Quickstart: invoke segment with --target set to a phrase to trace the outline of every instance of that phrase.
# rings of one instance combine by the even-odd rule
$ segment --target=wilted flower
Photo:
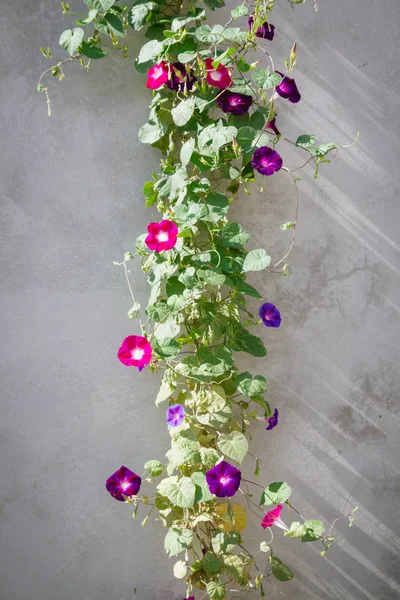
[[[247,113],[253,101],[252,96],[243,94],[235,93],[228,90],[225,90],[222,94],[217,97],[216,102],[221,109],[224,113],[229,113],[236,116],[245,115],[243,114]]]
[[[263,322],[267,327],[271,327],[278,328],[281,323],[281,316],[279,310],[271,303],[266,302],[262,305],[259,310],[259,315]]]
[[[170,74],[169,78],[167,82],[167,87],[172,90],[177,91],[191,90],[196,79],[194,76],[190,76],[187,70],[183,64],[179,62],[175,62],[170,65]]]
[[[232,80],[231,75],[229,69],[220,63],[216,69],[212,66],[213,60],[212,58],[208,58],[205,60],[206,68],[206,80],[211,86],[223,89],[228,87],[232,84]]]
[[[169,77],[169,68],[166,62],[162,61],[149,69],[147,74],[148,76],[147,80],[146,87],[152,89],[156,89],[160,88],[163,84],[167,82]]]
[[[222,461],[206,472],[206,479],[210,492],[218,497],[233,497],[239,488],[241,479],[241,474],[240,470],[225,461]]]
[[[277,136],[280,135],[280,131],[278,129],[276,125],[276,116],[264,126],[266,127],[264,128],[272,130]]]
[[[185,414],[185,410],[183,405],[176,404],[169,407],[166,412],[166,421],[169,426],[174,427],[180,426],[184,422]]]
[[[280,517],[281,512],[283,507],[279,503],[276,508],[270,511],[264,516],[262,520],[261,525],[264,529],[268,528],[272,526],[276,526],[286,531],[290,530],[284,523]]]
[[[159,252],[171,249],[176,245],[178,232],[178,228],[174,222],[167,220],[163,220],[158,223],[150,223],[147,228],[148,232],[145,242],[149,249]]]
[[[146,338],[142,336],[132,335],[124,339],[118,351],[118,358],[125,366],[135,366],[141,371],[148,363],[149,365],[152,355],[152,349],[150,344]]]
[[[275,407],[273,415],[271,416],[266,417],[266,421],[268,422],[268,427],[267,425],[266,430],[270,430],[277,426],[278,424],[278,411]]]
[[[138,494],[141,484],[141,477],[131,471],[126,466],[121,466],[119,470],[118,470],[107,479],[105,485],[112,497],[119,501],[124,501],[123,495],[130,497]]]
[[[277,94],[293,103],[300,102],[301,96],[296,85],[295,80],[287,76],[284,76],[281,72],[275,71],[283,78],[281,83],[275,87]]]
[[[276,151],[271,148],[267,146],[262,146],[255,151],[252,157],[251,161],[252,165],[260,174],[268,176],[272,175],[281,169],[283,162],[281,157]]]
[[[266,21],[260,26],[258,28],[256,32],[256,37],[267,39],[271,41],[273,40],[275,27],[271,24]],[[250,15],[248,18],[248,24],[251,30],[253,25],[254,20],[254,16]]]

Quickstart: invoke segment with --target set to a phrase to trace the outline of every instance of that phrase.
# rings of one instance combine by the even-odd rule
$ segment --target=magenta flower
[[[267,327],[271,327],[278,328],[281,323],[281,316],[279,310],[271,303],[266,302],[262,305],[259,310],[259,315],[263,322]]]
[[[266,417],[266,421],[268,422],[268,427],[267,425],[266,430],[270,430],[277,426],[278,424],[278,411],[275,407],[273,415],[271,416]]]
[[[168,81],[169,77],[169,68],[166,62],[162,61],[149,69],[147,74],[148,76],[147,80],[146,87],[154,90],[159,88]]]
[[[281,512],[283,507],[279,503],[276,508],[270,511],[264,516],[262,520],[261,525],[264,529],[268,528],[272,526],[276,526],[286,531],[290,530],[285,524],[280,517]]]
[[[185,599],[186,600],[195,600],[195,597],[193,596],[190,597]]]
[[[251,161],[252,165],[260,174],[268,176],[272,175],[281,169],[283,162],[281,157],[276,151],[271,148],[267,146],[262,146],[255,151],[252,157]]]
[[[274,32],[275,28],[274,25],[270,24],[266,21],[259,27],[258,28],[256,32],[256,37],[257,37],[265,39],[272,41],[274,37]],[[253,24],[254,20],[254,16],[250,15],[248,18],[248,24],[251,31]]]
[[[152,356],[152,349],[150,344],[146,338],[142,336],[131,335],[124,339],[118,351],[118,358],[125,366],[135,366],[141,371],[145,366],[149,364]]]
[[[176,404],[169,407],[166,412],[166,421],[169,426],[174,427],[180,426],[184,422],[185,416],[185,410],[183,405]]]
[[[163,220],[158,223],[150,223],[147,228],[148,232],[145,242],[149,249],[159,252],[171,249],[176,245],[178,232],[178,228],[174,222],[167,220]]]
[[[276,125],[276,115],[274,118],[265,125],[265,129],[269,129],[273,131],[277,136],[280,135],[280,131],[278,129]]]
[[[277,93],[282,97],[289,100],[290,102],[295,103],[300,102],[301,96],[299,92],[294,79],[287,77],[289,76],[285,76],[280,72],[276,71],[283,79],[281,83],[275,88]]]
[[[183,64],[179,62],[175,62],[170,65],[170,76],[167,82],[167,87],[172,90],[177,91],[191,90],[196,80],[196,78],[188,74],[187,70]]]
[[[138,494],[141,484],[141,477],[131,471],[126,466],[121,466],[119,470],[112,474],[106,481],[105,487],[112,497],[119,501],[124,501],[123,495],[130,497]]]
[[[210,86],[219,88],[224,89],[232,85],[232,80],[231,75],[229,69],[220,63],[215,70],[212,65],[213,61],[212,57],[205,60],[206,68],[206,80]]]
[[[217,97],[216,102],[221,109],[224,113],[229,113],[233,115],[238,116],[243,115],[248,112],[253,100],[251,96],[248,95],[231,92],[229,90],[225,90],[222,94]]]
[[[241,479],[241,474],[240,470],[225,461],[222,461],[206,472],[206,479],[210,492],[218,497],[233,497],[239,488]]]

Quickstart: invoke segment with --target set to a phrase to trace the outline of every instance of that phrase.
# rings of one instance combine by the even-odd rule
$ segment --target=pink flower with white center
[[[212,65],[214,59],[208,58],[205,60],[206,68],[206,80],[209,85],[217,88],[224,89],[232,85],[232,80],[231,75],[229,69],[220,63],[215,70]]]
[[[147,228],[148,232],[145,242],[149,249],[159,252],[172,249],[176,245],[178,233],[178,228],[174,222],[167,220],[163,220],[158,223],[150,223]]]
[[[285,524],[280,517],[281,512],[283,507],[279,503],[276,508],[270,511],[264,516],[262,520],[261,525],[264,529],[268,528],[272,526],[276,526],[286,531],[290,530]]]
[[[146,87],[154,90],[159,88],[168,81],[169,77],[169,68],[166,62],[162,60],[162,62],[155,65],[148,70],[148,77]]]
[[[126,366],[136,366],[141,372],[144,367],[150,363],[152,355],[152,348],[146,337],[133,335],[125,338],[122,343],[118,351],[118,359]]]

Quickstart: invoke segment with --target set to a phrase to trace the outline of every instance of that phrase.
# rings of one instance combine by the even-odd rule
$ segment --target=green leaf
[[[202,502],[207,502],[216,498],[210,491],[207,483],[206,478],[204,473],[200,471],[195,471],[197,472],[192,473],[191,478],[194,483],[196,487],[195,503]]]
[[[173,571],[174,576],[178,579],[182,579],[185,578],[187,571],[188,566],[187,565],[185,561],[179,561],[174,564]]]
[[[224,562],[223,571],[228,573],[233,576],[240,585],[245,585],[246,581],[245,576],[245,566],[240,556],[234,555],[227,555],[223,557]]]
[[[81,53],[89,58],[94,59],[100,59],[108,55],[107,54],[107,53],[103,51],[101,47],[96,46],[93,42],[91,42],[84,40],[81,45]]]
[[[254,89],[251,83],[241,78],[234,78],[232,86],[229,87],[229,90],[233,92],[253,96],[251,97],[256,97],[257,93]]]
[[[280,559],[274,556],[270,556],[270,561],[272,565],[272,573],[278,581],[285,582],[291,580],[294,576],[291,570],[285,565],[284,565]]]
[[[208,211],[208,215],[204,215],[204,220],[210,221],[213,223],[218,223],[218,221],[226,215],[229,209],[229,201],[226,195],[219,192],[213,192],[207,195],[205,200],[206,208]]]
[[[249,252],[246,256],[243,266],[243,272],[254,271],[259,271],[264,269],[269,266],[271,261],[271,257],[267,255],[266,251],[263,249],[256,249]]]
[[[253,377],[250,372],[246,372],[239,374],[236,378],[237,388],[239,392],[248,397],[257,396],[262,394],[266,392],[267,387],[267,383],[264,377],[258,376]]]
[[[198,137],[198,147],[201,154],[205,154],[208,150],[212,153],[217,153],[222,146],[233,141],[233,137],[237,135],[237,128],[233,126],[225,126],[222,120],[207,126],[201,131]]]
[[[226,598],[226,586],[222,584],[211,581],[207,585],[207,592],[211,600],[225,600]]]
[[[190,162],[191,157],[193,153],[195,146],[195,142],[194,138],[191,138],[188,140],[182,145],[180,153],[180,157],[181,163],[185,166],[187,166]]]
[[[269,69],[255,69],[252,73],[252,77],[260,89],[261,88],[266,89],[275,87],[281,83],[282,77],[278,73],[270,71]]]
[[[223,273],[215,269],[199,269],[197,272],[198,278],[202,281],[207,285],[212,286],[218,286],[222,285],[225,281],[226,277]]]
[[[224,553],[228,553],[232,552],[237,545],[241,542],[241,537],[239,533],[234,531],[227,533],[221,531],[215,530],[212,537],[212,543],[213,549],[217,554]]]
[[[252,286],[243,280],[233,276],[232,276],[224,282],[230,287],[231,287],[240,293],[246,294],[250,296],[258,299],[262,299],[262,297],[258,291]]]
[[[171,27],[171,32],[177,32],[181,28],[190,23],[196,20],[202,19],[205,15],[205,9],[196,8],[195,13],[177,17],[172,20]]]
[[[306,532],[302,538],[301,542],[313,542],[318,541],[320,537],[324,532],[324,526],[322,522],[318,520],[307,520],[303,523],[306,528]]]
[[[292,522],[289,531],[285,532],[284,535],[291,538],[295,539],[299,539],[303,537],[307,533],[307,529],[305,525],[300,523],[301,522]]]
[[[248,450],[248,442],[246,438],[242,433],[234,430],[231,434],[225,434],[221,433],[217,440],[217,444],[221,452],[225,455],[234,460],[240,464],[243,460],[247,454]]]
[[[177,439],[173,440],[170,450],[166,453],[166,457],[174,468],[177,468],[185,464],[191,465],[195,464],[199,464],[201,460],[199,450],[200,452],[200,444],[194,439],[190,439],[184,436],[187,430],[181,432],[181,434]]]
[[[182,283],[189,289],[193,289],[197,283],[198,281],[195,275],[195,268],[193,267],[189,267],[179,275],[178,279]]]
[[[169,555],[170,557],[175,556],[187,549],[191,546],[193,539],[193,532],[188,529],[181,529],[177,527],[171,527],[168,532],[165,539],[164,546],[165,550]]]
[[[202,560],[202,567],[207,573],[211,574],[218,573],[221,569],[222,564],[221,560],[212,553],[213,552],[207,551]]]
[[[89,10],[88,16],[84,19],[76,21],[77,25],[83,25],[91,23],[96,17],[98,13],[98,10],[96,9],[93,9]]]
[[[259,134],[253,127],[248,126],[244,126],[239,129],[236,138],[237,142],[242,149],[244,153],[250,152],[253,148],[256,139]]]
[[[268,553],[270,550],[270,546],[264,541],[260,543],[260,551],[266,553]]]
[[[163,48],[163,43],[157,40],[151,40],[143,45],[139,53],[137,60],[138,64],[143,63],[153,60],[162,52]]]
[[[313,135],[306,135],[306,134],[298,137],[295,143],[296,147],[301,147],[307,149],[307,150],[313,147],[315,142],[315,136]]]
[[[109,26],[112,30],[114,34],[123,36],[124,32],[124,29],[123,24],[119,18],[115,15],[112,13],[107,13],[104,17],[105,20]]]
[[[248,13],[248,7],[242,4],[243,5],[240,5],[231,11],[231,13],[232,17],[236,18],[247,15]]]
[[[84,37],[84,33],[83,29],[79,28],[75,28],[72,30],[65,30],[61,35],[59,40],[59,44],[72,56],[80,45]]]
[[[179,343],[175,340],[171,338],[167,338],[159,339],[154,338],[152,342],[152,347],[155,352],[162,358],[166,359],[175,358],[179,354],[180,348]]]
[[[181,102],[171,110],[172,117],[174,122],[177,126],[183,126],[190,120],[193,115],[195,106],[195,101],[193,97],[189,97]]]
[[[203,0],[207,7],[214,11],[215,10],[224,6],[225,6],[224,0]]]
[[[162,474],[163,470],[163,466],[161,462],[157,460],[150,460],[145,463],[144,467],[152,477],[156,477]]]
[[[166,497],[176,506],[183,508],[191,508],[194,506],[195,496],[195,485],[189,477],[183,477],[179,480],[177,476],[172,476],[161,481],[157,487],[158,490],[161,495]]]
[[[227,224],[222,231],[222,238],[221,242],[222,246],[227,247],[239,247],[243,246],[248,242],[250,238],[250,234],[244,230],[240,224],[232,222]]]
[[[159,8],[157,3],[151,1],[149,2],[145,1],[140,3],[135,4],[130,10],[128,14],[128,20],[131,27],[135,30],[140,30],[145,24],[152,12],[153,11],[158,11]]]
[[[156,121],[157,122],[151,121],[142,126],[139,131],[139,139],[142,143],[151,144],[155,143],[162,138],[165,134],[167,130],[167,126],[164,122]]]
[[[200,449],[200,455],[202,464],[206,467],[213,467],[218,461],[220,457],[217,451],[212,448],[208,448],[202,447]]]
[[[315,148],[315,152],[316,156],[321,157],[325,156],[327,153],[337,148],[336,144],[330,143],[325,143],[327,144],[322,144]]]
[[[239,324],[234,326],[232,331],[231,342],[231,346],[233,350],[246,352],[253,356],[258,357],[262,357],[267,355],[267,351],[261,339],[257,336],[250,334],[250,332]]]
[[[208,25],[202,25],[197,28],[194,34],[198,41],[206,43],[213,43],[217,42],[221,40],[221,32],[224,28],[220,25],[217,25],[212,28]]]
[[[286,482],[274,482],[267,486],[261,496],[260,505],[282,504],[286,502],[289,498],[292,492],[292,490]]]
[[[91,8],[96,9],[99,11],[105,12],[109,10],[115,3],[116,0],[84,0],[85,4],[89,6]]]

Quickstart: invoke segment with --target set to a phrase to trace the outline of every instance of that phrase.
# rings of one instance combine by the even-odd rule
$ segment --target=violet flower
[[[280,135],[280,131],[278,129],[276,125],[276,115],[272,120],[266,123],[265,128],[265,129],[269,129],[273,131],[274,132],[276,136]]]
[[[206,81],[210,86],[215,87],[222,89],[226,88],[232,85],[232,80],[230,72],[228,68],[221,63],[220,63],[216,69],[213,68],[212,63],[214,62],[212,58],[208,58],[205,60],[206,68]]]
[[[149,69],[147,74],[148,76],[146,84],[146,87],[154,90],[160,88],[163,84],[167,82],[169,78],[169,68],[166,62],[162,60],[162,62],[155,65]]]
[[[170,74],[169,79],[167,82],[167,87],[172,90],[183,92],[186,88],[186,91],[190,91],[195,83],[196,79],[194,76],[190,76],[186,68],[183,64],[179,62],[175,62],[170,65]]]
[[[275,26],[271,24],[266,21],[260,26],[258,28],[256,32],[256,37],[257,37],[265,39],[272,41],[274,37],[274,34]],[[253,24],[254,20],[254,16],[252,15],[251,14],[248,18],[248,24],[251,31]]]
[[[268,427],[267,425],[266,430],[271,430],[278,425],[278,410],[275,408],[272,416],[269,416],[265,419],[268,423]]]
[[[184,406],[178,404],[174,404],[176,405],[169,406],[166,412],[166,421],[169,426],[174,427],[180,426],[184,422],[185,416],[185,411]]]
[[[251,161],[252,165],[260,174],[268,176],[272,175],[281,169],[283,162],[281,157],[276,151],[271,148],[267,146],[262,146],[254,152]]]
[[[285,524],[280,517],[281,512],[283,507],[279,503],[276,508],[270,511],[264,516],[262,520],[261,525],[264,529],[274,526],[276,526],[286,531],[290,530]]]
[[[178,232],[178,228],[174,222],[167,220],[163,220],[158,223],[150,223],[147,228],[148,232],[145,242],[149,249],[159,252],[171,249],[176,245]]]
[[[150,344],[146,338],[142,336],[131,335],[126,337],[123,341],[118,351],[118,359],[126,366],[136,366],[141,372],[144,367],[150,363],[152,355],[152,349]]]
[[[236,116],[245,115],[243,114],[247,113],[253,101],[252,96],[238,93],[236,93],[226,90],[216,98],[216,103],[221,109],[224,113],[229,113]]]
[[[210,492],[218,497],[233,497],[239,488],[241,479],[241,474],[240,470],[225,461],[222,461],[217,464],[211,469],[206,472],[206,479]]]
[[[259,315],[265,325],[268,327],[278,328],[281,323],[281,316],[279,310],[271,303],[267,302],[262,305],[259,310]]]
[[[275,88],[277,94],[282,97],[289,100],[291,103],[295,103],[300,102],[301,96],[295,82],[295,80],[287,76],[284,76],[280,71],[275,71],[283,78],[281,83]]]
[[[105,487],[112,497],[119,501],[124,501],[123,495],[130,497],[138,494],[141,484],[141,477],[136,474],[124,466],[121,466],[119,470],[112,474],[106,481]]]

